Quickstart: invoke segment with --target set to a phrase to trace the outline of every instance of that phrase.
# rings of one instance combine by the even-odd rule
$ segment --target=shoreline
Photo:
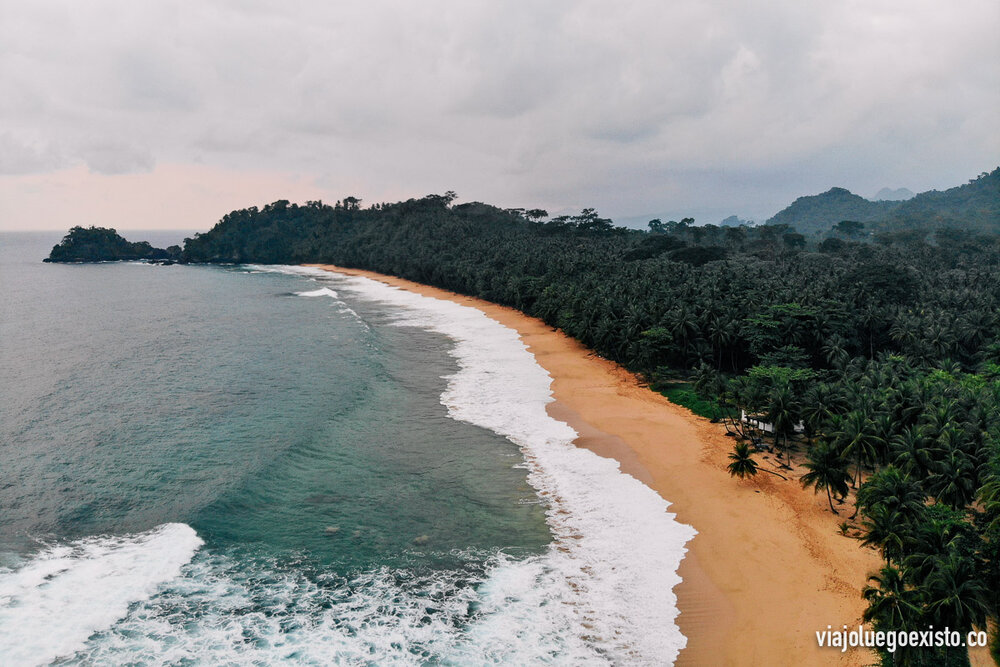
[[[876,655],[866,650],[819,649],[815,632],[859,623],[864,606],[860,592],[868,572],[876,570],[882,562],[875,553],[836,533],[839,518],[828,511],[825,496],[802,490],[794,474],[788,482],[772,479],[735,480],[728,475],[726,455],[734,442],[716,426],[642,386],[634,375],[597,355],[563,333],[514,309],[382,274],[327,265],[310,265],[337,273],[362,276],[426,296],[474,307],[503,325],[516,331],[540,366],[551,375],[554,401],[546,407],[551,416],[569,424],[580,434],[575,444],[620,462],[622,470],[662,495],[679,521],[692,526],[699,532],[689,543],[678,572],[683,581],[674,588],[680,614],[675,621],[688,641],[675,663],[679,665],[730,664],[822,664],[861,665],[874,663]]]

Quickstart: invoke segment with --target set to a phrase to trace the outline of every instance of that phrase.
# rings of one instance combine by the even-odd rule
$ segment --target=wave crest
[[[127,615],[130,605],[153,596],[161,585],[177,577],[203,543],[190,525],[173,523],[136,535],[91,537],[64,544],[50,546],[14,568],[0,568],[0,652],[6,665],[28,665],[43,664],[78,651],[94,632],[107,627]]]

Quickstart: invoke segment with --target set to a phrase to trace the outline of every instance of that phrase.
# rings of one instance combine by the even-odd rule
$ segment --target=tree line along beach
[[[356,198],[298,206],[285,201],[230,213],[213,229],[156,258],[191,263],[329,264],[341,273],[367,269],[365,276],[423,294],[472,305],[518,333],[553,381],[549,414],[574,426],[583,445],[617,459],[624,470],[660,493],[680,521],[698,531],[680,568],[678,623],[689,644],[678,660],[698,664],[749,656],[753,662],[840,660],[867,665],[875,656],[859,650],[836,656],[816,646],[816,631],[864,622],[882,630],[994,628],[1000,606],[1000,452],[1000,341],[996,335],[1000,302],[999,169],[944,193],[927,193],[862,222],[845,219],[823,228],[797,230],[786,223],[731,227],[651,220],[648,231],[621,229],[589,208],[577,216],[549,217],[545,211],[499,208],[479,203],[456,204],[454,193],[364,208]],[[964,648],[897,655],[900,660],[963,660]],[[52,253],[55,260],[72,260],[73,235]],[[699,419],[668,401],[658,390],[705,414]],[[843,193],[832,191],[825,202],[833,209],[846,205]],[[728,465],[738,459],[748,480],[735,480]],[[149,252],[105,237],[105,242],[126,252]],[[750,415],[771,428],[752,429],[740,415]],[[821,220],[812,199],[799,206]],[[972,659],[987,665],[988,650],[979,649]],[[734,451],[735,440],[745,440],[752,448]]]

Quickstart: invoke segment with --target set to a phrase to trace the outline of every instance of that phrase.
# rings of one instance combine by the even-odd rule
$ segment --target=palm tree
[[[909,525],[915,525],[920,522],[924,514],[926,497],[920,485],[913,479],[905,475],[897,468],[890,466],[875,473],[862,485],[857,494],[856,502],[859,509],[866,514],[878,506],[884,507],[893,512],[897,512],[902,520]]]
[[[825,360],[830,366],[839,370],[843,368],[847,363],[849,359],[849,355],[846,349],[847,342],[841,335],[835,334],[828,338],[827,342],[822,347],[822,352]]]
[[[904,315],[900,315],[890,328],[889,333],[891,338],[903,352],[911,355],[918,351],[921,342],[920,331],[920,327],[916,325],[916,319],[911,316]]]
[[[928,476],[930,469],[930,461],[925,439],[919,427],[911,426],[894,436],[891,442],[892,446],[894,464],[904,473],[913,477],[918,480],[923,480]]]
[[[925,436],[937,440],[947,428],[954,427],[958,420],[957,414],[958,410],[956,403],[952,398],[946,401],[925,412],[922,418],[922,424]]]
[[[865,622],[873,623],[879,628],[885,630],[896,630],[912,628],[921,611],[916,601],[915,592],[907,587],[901,570],[891,565],[885,565],[875,574],[869,575],[868,580],[876,585],[866,585],[861,594],[869,604],[862,617]]]
[[[948,627],[962,632],[970,630],[974,626],[983,628],[989,611],[988,598],[989,592],[977,572],[974,561],[952,550],[947,557],[939,560],[936,567],[929,575],[921,588],[926,600],[926,608],[936,627]]]
[[[875,356],[875,341],[878,331],[884,320],[884,315],[879,307],[871,303],[867,303],[858,314],[858,322],[867,335],[868,345],[869,351],[868,358],[872,360]]]
[[[787,480],[787,478],[776,472],[764,468],[760,468],[752,456],[749,445],[741,442],[734,445],[734,449],[727,457],[732,461],[727,467],[730,475],[742,479],[755,476],[760,470]]]
[[[732,410],[726,411],[734,413],[726,423],[728,428],[743,437],[747,437],[747,426],[734,415],[744,410],[747,414],[756,414],[759,410],[766,397],[762,391],[760,383],[753,382],[746,376],[736,376],[724,384],[722,399],[727,408],[731,406]]]
[[[916,629],[922,613],[917,592],[908,585],[901,570],[891,565],[885,565],[877,573],[869,575],[868,581],[874,583],[865,586],[862,591],[863,598],[869,603],[862,616],[864,622],[871,623],[876,630],[887,631],[906,631]],[[887,664],[902,665],[922,664],[918,658],[921,649],[899,646]]]
[[[847,457],[853,455],[856,459],[856,473],[853,480],[853,486],[856,488],[860,480],[864,463],[873,459],[876,449],[875,437],[872,431],[872,422],[860,410],[854,410],[839,422],[839,430],[834,433],[835,443],[843,456]]]
[[[876,505],[865,516],[862,522],[865,534],[861,544],[877,548],[888,564],[901,561],[905,545],[908,540],[908,530],[898,512],[881,505]]]
[[[849,492],[848,483],[851,477],[847,470],[847,463],[834,448],[827,443],[815,447],[809,451],[807,460],[804,465],[809,471],[800,478],[803,487],[813,486],[815,494],[822,488],[827,492],[829,505],[832,513],[839,514],[832,504],[832,498],[834,494],[844,498]]]
[[[737,443],[728,457],[732,462],[727,466],[730,475],[742,479],[755,476],[758,471],[758,466],[752,457],[748,443]]]
[[[672,312],[667,314],[670,332],[677,343],[681,345],[699,336],[700,332],[697,318],[692,310],[683,306]]]
[[[966,454],[959,449],[952,449],[947,452],[944,459],[933,463],[934,472],[927,478],[926,485],[928,490],[937,500],[957,509],[963,509],[971,503],[976,494],[974,478],[974,466]]]
[[[880,413],[875,416],[872,423],[874,451],[875,449],[873,460],[881,464],[887,463],[889,456],[889,450],[891,439],[893,438],[895,427],[895,423],[891,415],[886,413]]]
[[[979,498],[988,512],[993,513],[994,517],[991,523],[991,527],[1000,523],[1000,457],[991,462],[989,471],[985,476],[985,482],[979,490]]]
[[[807,434],[813,435],[821,431],[843,407],[843,398],[832,384],[824,383],[818,383],[810,386],[806,391],[802,399],[801,414]]]
[[[942,554],[951,552],[955,549],[960,536],[939,525],[922,530],[911,539],[912,553],[908,553],[903,559],[903,564],[910,577],[916,581],[924,581],[937,566]]]
[[[731,346],[736,336],[736,327],[733,321],[725,315],[714,315],[709,319],[708,326],[709,340],[711,341],[717,361],[717,370],[721,373],[723,360],[723,353],[728,346]]]
[[[788,442],[788,434],[793,432],[797,421],[798,405],[788,386],[780,386],[770,393],[769,400],[768,417],[773,429],[775,449],[779,448],[779,436],[783,441],[785,454],[788,466],[790,467],[790,448]]]

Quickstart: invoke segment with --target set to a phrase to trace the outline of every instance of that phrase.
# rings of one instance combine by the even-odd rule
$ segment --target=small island
[[[117,233],[115,229],[91,226],[86,228],[77,226],[70,229],[59,244],[55,245],[45,262],[83,263],[90,262],[144,260],[160,263],[173,263],[180,256],[181,250],[177,245],[166,249],[156,248],[146,241],[131,243]]]

